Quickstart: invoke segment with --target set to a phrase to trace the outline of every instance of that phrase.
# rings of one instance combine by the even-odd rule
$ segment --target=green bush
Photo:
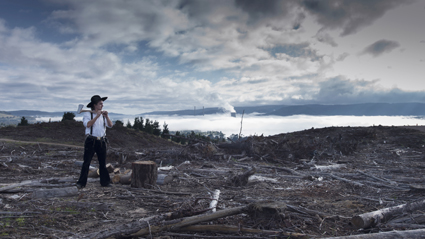
[[[75,114],[71,112],[65,112],[63,116],[62,121],[70,120],[75,121]]]
[[[18,123],[18,126],[27,126],[28,125],[28,121],[24,116],[23,118],[22,116],[21,121],[22,122]]]
[[[123,127],[124,125],[124,123],[120,120],[116,120],[115,122],[115,126]]]

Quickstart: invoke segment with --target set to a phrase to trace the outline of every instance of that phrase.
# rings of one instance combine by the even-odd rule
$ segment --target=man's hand
[[[102,115],[106,117],[108,117],[108,111],[102,111]]]

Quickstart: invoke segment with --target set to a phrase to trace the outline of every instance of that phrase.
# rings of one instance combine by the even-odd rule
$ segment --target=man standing
[[[108,115],[108,111],[102,111],[103,104],[107,97],[101,97],[98,95],[94,95],[87,107],[91,108],[91,112],[85,112],[83,116],[83,123],[85,127],[85,131],[86,137],[84,145],[84,160],[79,179],[76,185],[78,189],[80,189],[86,186],[90,164],[95,152],[97,155],[99,163],[100,184],[104,187],[111,187],[109,174],[106,168],[106,156],[107,150],[106,127],[112,128],[113,124]]]

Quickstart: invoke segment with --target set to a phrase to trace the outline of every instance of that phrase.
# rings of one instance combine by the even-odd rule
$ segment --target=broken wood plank
[[[96,178],[100,177],[100,174],[99,169],[93,169],[95,170],[90,170],[88,173],[88,177],[91,178]]]
[[[109,174],[110,173],[114,172],[114,166],[113,168],[112,164],[108,163],[107,165],[106,163],[106,168]]]

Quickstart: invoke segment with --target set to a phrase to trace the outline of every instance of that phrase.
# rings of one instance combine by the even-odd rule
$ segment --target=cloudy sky
[[[234,106],[277,104],[295,105],[316,103],[325,104],[344,104],[368,102],[425,102],[425,1],[391,0],[170,0],[1,0],[0,5],[0,110],[74,111],[79,103],[87,104],[93,94],[110,97],[105,103],[105,109],[115,113],[134,114],[157,110],[176,110],[218,106],[230,109]]]

